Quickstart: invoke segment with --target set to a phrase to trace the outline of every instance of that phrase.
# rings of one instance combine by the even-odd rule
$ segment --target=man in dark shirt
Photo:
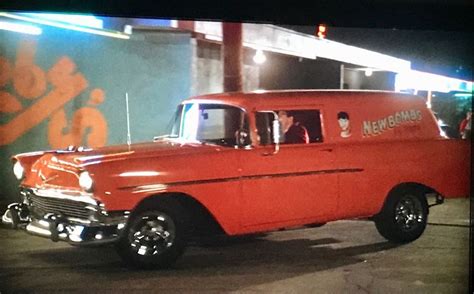
[[[294,112],[290,111],[279,111],[278,114],[279,120],[281,124],[284,135],[284,139],[283,143],[288,144],[295,144],[302,143],[304,144],[309,143],[309,137],[307,129],[297,121],[295,120],[295,116]]]

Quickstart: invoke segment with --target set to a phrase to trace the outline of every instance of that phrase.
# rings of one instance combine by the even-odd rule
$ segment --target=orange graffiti
[[[82,141],[88,130],[86,145],[90,147],[97,147],[104,146],[106,142],[107,123],[101,113],[97,109],[90,107],[84,107],[77,110],[74,114],[72,120],[72,124],[69,132],[63,134],[63,130],[66,129],[68,124],[65,111],[62,109],[53,114],[48,126],[48,139],[52,148],[64,148],[71,145],[76,146],[82,146],[84,145]]]
[[[34,57],[36,53],[36,48],[33,43],[30,41],[21,43],[17,53],[17,58],[14,71],[13,84],[17,93],[23,97],[29,99],[34,99],[45,93],[47,85],[45,74],[43,70],[34,64]]]
[[[103,90],[99,89],[95,89],[91,92],[90,97],[90,101],[89,99],[88,104],[92,105],[96,105],[101,104],[104,100],[105,95]]]
[[[12,68],[8,60],[2,57],[0,57],[0,86],[6,86],[11,77],[12,69]]]
[[[0,92],[0,112],[9,113],[14,113],[19,111],[23,108],[21,104],[14,96],[7,92],[1,91]]]
[[[5,86],[12,82],[13,88],[17,96],[0,89],[0,113],[20,113],[5,124],[0,125],[0,145],[10,144],[46,119],[51,116],[48,126],[48,142],[54,149],[70,145],[79,145],[85,136],[87,137],[87,145],[95,147],[102,146],[106,144],[107,123],[101,112],[93,107],[82,107],[74,113],[70,131],[63,135],[63,130],[68,125],[64,108],[65,104],[77,97],[88,87],[88,82],[81,73],[77,72],[75,63],[68,57],[61,57],[46,73],[34,62],[36,51],[35,42],[22,42],[18,48],[16,60],[13,68],[7,59],[0,56],[0,86]],[[103,102],[105,94],[102,89],[95,89],[91,92],[89,104],[97,105]],[[34,102],[24,110],[22,103],[18,99],[19,95],[23,99],[28,99]],[[49,82],[51,90],[47,93]]]
[[[14,113],[20,111],[22,107],[21,103],[12,95],[6,91],[0,90],[0,113]],[[12,67],[8,60],[0,56],[0,86],[2,87],[6,86],[11,78],[12,72]]]

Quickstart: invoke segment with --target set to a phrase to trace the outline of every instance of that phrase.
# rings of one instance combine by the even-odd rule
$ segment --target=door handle
[[[334,150],[332,148],[329,148],[325,149],[321,149],[322,152],[331,152]]]

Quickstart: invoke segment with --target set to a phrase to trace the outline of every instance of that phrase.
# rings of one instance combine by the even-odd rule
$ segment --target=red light
[[[320,38],[325,38],[326,36],[326,29],[327,31],[326,25],[322,24],[321,23],[318,27],[317,37],[318,36]]]

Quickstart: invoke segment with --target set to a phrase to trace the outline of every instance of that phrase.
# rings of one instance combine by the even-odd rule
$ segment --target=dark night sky
[[[331,40],[375,51],[411,61],[413,69],[464,79],[472,80],[474,39],[474,33],[470,32],[433,30],[407,30],[376,28],[350,28],[332,27],[328,26],[327,38]],[[282,25],[285,27],[298,31],[310,34],[314,34],[316,26],[300,26]]]

